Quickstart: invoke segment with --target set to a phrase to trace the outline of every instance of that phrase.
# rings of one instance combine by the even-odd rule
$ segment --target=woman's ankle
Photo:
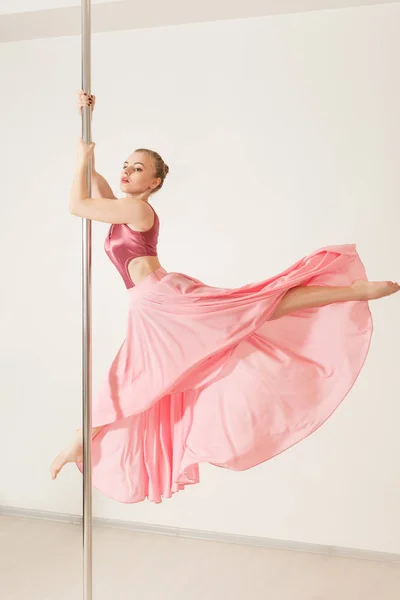
[[[92,428],[92,439],[99,433],[102,428],[103,430],[103,426],[100,426]],[[80,428],[76,430],[76,436],[78,436],[79,435],[82,439],[83,435],[83,430],[84,429]]]

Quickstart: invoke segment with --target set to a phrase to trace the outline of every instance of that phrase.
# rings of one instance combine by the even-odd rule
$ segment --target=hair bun
[[[164,163],[164,167],[165,175],[167,175],[169,171],[169,169],[168,165]]]

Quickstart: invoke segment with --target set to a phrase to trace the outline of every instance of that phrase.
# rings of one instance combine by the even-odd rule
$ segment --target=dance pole
[[[91,462],[91,429],[92,358],[91,297],[92,229],[90,220],[83,219],[82,224],[82,324],[82,348],[83,436],[83,600],[92,600],[92,485]],[[82,90],[88,94],[91,94],[91,0],[82,0],[81,26],[82,50]],[[86,143],[91,143],[91,106],[82,108],[82,137]],[[88,196],[91,197],[91,164],[88,164],[86,177]]]

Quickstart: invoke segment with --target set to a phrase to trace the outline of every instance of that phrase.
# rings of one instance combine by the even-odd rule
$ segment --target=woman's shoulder
[[[152,231],[155,227],[159,228],[159,218],[157,213],[153,207],[148,203],[148,207],[151,209],[153,216],[151,223],[149,221],[149,227],[145,230],[139,230],[132,224],[125,224],[129,229],[137,233],[148,233]]]

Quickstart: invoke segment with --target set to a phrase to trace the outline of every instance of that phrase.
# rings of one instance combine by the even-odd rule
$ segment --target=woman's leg
[[[366,301],[392,295],[400,290],[400,286],[396,283],[390,281],[380,282],[370,282],[362,280],[354,282],[351,286],[336,287],[322,286],[301,286],[290,289],[283,298],[271,318],[272,321],[286,315],[304,309],[322,307],[333,303],[355,301]]]
[[[393,294],[399,291],[400,287],[397,283],[389,282],[371,282],[360,280],[349,286],[336,287],[312,286],[295,287],[287,291],[270,320],[278,319],[288,314],[304,309],[316,307],[322,307],[333,303],[353,301],[365,301],[379,298]],[[55,479],[63,466],[69,462],[82,462],[82,452],[83,446],[81,428],[76,433],[71,443],[53,462],[50,469],[52,478]],[[98,434],[102,427],[92,428],[92,439]]]
[[[82,429],[77,430],[73,439],[66,449],[57,456],[50,467],[50,471],[52,479],[55,479],[62,468],[69,462],[83,462],[83,444]],[[99,433],[103,426],[92,428],[92,440]]]

